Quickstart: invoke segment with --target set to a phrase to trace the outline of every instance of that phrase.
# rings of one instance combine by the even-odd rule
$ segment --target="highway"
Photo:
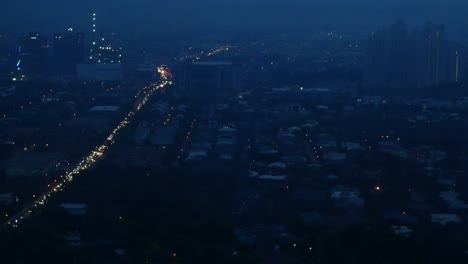
[[[24,206],[18,213],[8,219],[5,224],[11,227],[16,228],[21,224],[23,220],[31,216],[35,210],[46,205],[48,200],[55,194],[65,190],[74,179],[78,175],[94,166],[97,162],[101,161],[108,150],[115,142],[116,138],[122,129],[129,125],[133,119],[136,113],[142,110],[144,106],[148,103],[154,93],[160,89],[172,84],[172,82],[169,77],[170,73],[163,67],[158,67],[158,72],[161,77],[161,81],[152,83],[144,87],[137,93],[134,108],[129,111],[112,131],[102,145],[97,146],[74,167],[59,178],[48,184],[48,190],[39,196],[35,196],[33,201]]]
[[[55,194],[64,191],[73,179],[78,175],[94,166],[97,162],[101,161],[108,150],[114,143],[120,131],[130,124],[136,113],[140,111],[147,104],[154,93],[160,89],[172,84],[171,79],[172,75],[165,67],[161,66],[157,69],[161,77],[161,81],[150,84],[144,87],[134,96],[135,102],[133,109],[126,114],[118,125],[112,131],[102,145],[96,146],[87,156],[83,157],[81,161],[58,179],[54,180],[48,184],[48,190],[42,194],[33,197],[33,201],[28,203],[17,213],[6,220],[5,224],[10,227],[17,228],[25,218],[31,217],[33,213],[41,207],[45,206],[50,198]],[[224,51],[227,51],[238,48],[235,46],[230,46],[226,45],[207,50],[194,54],[178,58],[179,61],[186,61],[188,60],[197,61],[203,58],[212,56]],[[178,156],[180,160],[181,155]]]
[[[237,49],[239,47],[235,46],[225,45],[227,46],[222,46],[214,48],[210,50],[202,51],[198,53],[194,54],[187,55],[179,58],[177,59],[182,62],[187,61],[191,61],[193,62],[198,61],[203,58],[203,56],[209,57],[217,54],[224,51],[228,51],[233,49]]]

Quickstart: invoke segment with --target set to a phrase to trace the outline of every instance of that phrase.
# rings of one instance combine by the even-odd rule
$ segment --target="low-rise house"
[[[392,229],[395,235],[406,237],[408,237],[412,235],[413,234],[413,230],[406,226],[392,226]]]
[[[350,187],[342,186],[334,186],[331,191],[330,198],[338,208],[339,207],[350,209],[362,209],[364,206],[364,200],[360,195],[360,194],[359,190]]]
[[[287,176],[285,175],[262,175],[257,178],[260,180],[273,181],[282,182],[286,182],[287,180]]]
[[[68,213],[71,215],[76,216],[84,216],[87,214],[88,208],[87,204],[83,203],[63,203],[59,206],[61,207]]]
[[[444,226],[451,223],[457,224],[462,222],[462,220],[458,215],[454,214],[432,214],[431,216],[431,220],[433,223],[437,223]]]
[[[456,210],[468,209],[468,204],[465,203],[465,202],[458,198],[459,196],[458,192],[448,191],[447,192],[443,192],[439,195],[447,204],[449,208],[449,209]]]

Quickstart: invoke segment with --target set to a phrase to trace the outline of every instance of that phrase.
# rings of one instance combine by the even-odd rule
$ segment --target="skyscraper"
[[[11,43],[9,36],[0,33],[0,79],[7,78],[10,73],[11,73],[12,67],[14,64],[13,60],[17,59],[15,53],[14,56],[13,58],[12,53],[16,50],[15,45],[16,47],[16,43]]]
[[[93,13],[92,20],[92,39],[90,47],[90,52],[89,61],[93,63],[104,64],[118,63],[122,63],[123,58],[122,53],[122,47],[115,47],[112,42],[112,41],[109,37],[105,37],[97,32],[97,17],[96,13]]]
[[[2,59],[8,56],[9,50],[9,49],[7,41],[8,40],[7,36],[0,33],[0,59]]]
[[[124,73],[122,47],[116,47],[110,37],[104,37],[97,29],[97,17],[96,13],[93,13],[92,18],[92,27],[91,40],[88,58],[87,57],[86,63],[80,63],[78,66],[78,79],[115,80],[122,80]]]
[[[54,50],[55,66],[59,73],[64,74],[70,75],[76,73],[77,64],[84,61],[85,55],[85,51],[84,34],[76,32],[70,27],[66,32],[60,33],[56,33],[54,37]]]
[[[33,32],[24,37],[19,38],[19,45],[18,52],[19,58],[16,65],[19,75],[23,78],[38,77],[46,72],[48,53],[49,44],[48,43],[48,38],[36,32]]]
[[[422,29],[424,30],[416,31],[413,35],[413,46],[412,51],[416,56],[415,66],[416,74],[416,86],[421,87],[436,86],[442,83],[450,81],[450,69],[453,68],[449,63],[449,42],[443,25],[436,25],[429,23]]]
[[[408,42],[408,34],[407,25],[401,21],[394,24],[389,28],[376,31],[370,37],[368,42],[367,53],[364,72],[364,84],[367,86],[375,86],[386,87],[403,86],[407,85],[409,76],[409,68],[410,66],[407,52],[409,43]]]
[[[443,83],[459,81],[465,77],[465,61],[463,49],[459,45],[450,42],[446,33],[443,25],[436,25],[429,23],[421,30],[415,31],[409,34],[406,25],[402,22],[398,22],[390,27],[376,32],[369,39],[364,68],[364,75],[363,82],[364,86],[402,88],[417,88],[438,86]]]
[[[447,68],[449,82],[459,82],[466,79],[467,73],[467,58],[466,47],[457,43],[449,43],[448,54],[448,70]]]

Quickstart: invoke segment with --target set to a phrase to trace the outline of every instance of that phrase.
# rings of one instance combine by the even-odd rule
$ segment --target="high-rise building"
[[[443,25],[435,25],[428,23],[423,30],[417,31],[413,34],[413,46],[411,51],[415,54],[415,63],[414,65],[416,81],[415,85],[421,87],[436,86],[450,81],[450,72],[452,67],[450,67],[449,60],[450,53],[449,52],[449,42]]]
[[[416,88],[437,86],[449,82],[456,82],[465,78],[465,58],[463,49],[458,45],[450,42],[445,31],[444,26],[431,24],[429,23],[422,29],[409,34],[406,25],[402,22],[398,22],[389,28],[377,31],[369,39],[365,61],[363,81],[364,86],[403,88],[417,87]]]
[[[97,17],[96,13],[93,13],[92,18],[92,30],[90,47],[89,51],[89,55],[85,63],[80,63],[78,66],[78,78],[81,79],[114,80],[118,80],[122,79],[124,74],[123,59],[123,48],[115,46],[110,37],[105,37],[97,31]]]
[[[6,79],[13,69],[14,62],[12,61],[18,58],[16,58],[16,53],[13,52],[16,51],[16,42],[13,43],[10,38],[10,37],[4,34],[0,33],[0,79]],[[14,57],[12,56],[14,53]]]
[[[451,44],[451,45],[449,49],[449,77],[450,81],[455,82],[459,82],[465,79],[466,79],[468,73],[467,70],[467,55],[466,48],[461,45],[457,44]]]
[[[47,37],[40,34],[41,33],[33,32],[24,37],[19,38],[19,43],[18,52],[19,58],[16,65],[19,75],[23,78],[38,77],[45,73],[47,66],[48,50],[49,46]]]
[[[8,56],[9,51],[8,42],[8,38],[7,36],[0,33],[0,59],[3,59]]]
[[[90,47],[90,52],[89,61],[93,63],[103,64],[118,63],[122,63],[123,58],[122,51],[123,51],[122,47],[115,47],[110,37],[105,37],[97,32],[97,17],[96,13],[93,13],[92,20],[92,39]]]
[[[56,33],[54,37],[54,49],[55,67],[59,73],[69,75],[76,74],[77,64],[83,62],[85,55],[84,33],[75,32],[73,28],[69,28],[66,32],[60,33]]]
[[[107,39],[103,37],[98,41],[98,45],[96,47],[96,52],[93,57],[95,63],[102,64],[118,64],[122,63],[123,59],[123,55],[122,54],[123,50],[122,47],[114,47],[111,43],[111,41],[105,40]]]
[[[373,33],[368,42],[367,53],[364,72],[364,84],[367,86],[378,86],[382,87],[407,85],[410,76],[409,69],[410,65],[407,52],[409,44],[408,41],[408,32],[407,25],[403,22],[397,22],[387,29],[380,30]]]

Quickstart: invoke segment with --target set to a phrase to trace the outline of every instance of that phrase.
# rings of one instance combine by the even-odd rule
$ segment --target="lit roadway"
[[[170,73],[164,67],[159,67],[158,72],[161,76],[161,82],[157,83],[151,83],[150,85],[146,86],[135,96],[137,99],[134,107],[120,122],[109,135],[102,145],[96,147],[75,166],[69,171],[68,171],[58,179],[48,184],[48,190],[39,196],[35,196],[33,201],[24,206],[18,213],[11,217],[6,222],[7,225],[13,227],[17,227],[24,219],[29,217],[36,209],[45,205],[50,197],[59,192],[63,191],[75,177],[82,172],[87,170],[100,161],[110,146],[115,143],[115,139],[119,132],[129,124],[133,119],[136,113],[140,111],[148,102],[153,94],[158,90],[173,83],[169,80]]]
[[[226,45],[227,46],[223,46],[217,47],[207,51],[202,51],[198,53],[185,56],[177,59],[180,61],[184,61],[189,60],[196,61],[200,60],[203,56],[207,56],[207,57],[215,55],[218,53],[225,51],[228,51],[232,49],[237,49],[237,47],[236,46],[232,46]]]

